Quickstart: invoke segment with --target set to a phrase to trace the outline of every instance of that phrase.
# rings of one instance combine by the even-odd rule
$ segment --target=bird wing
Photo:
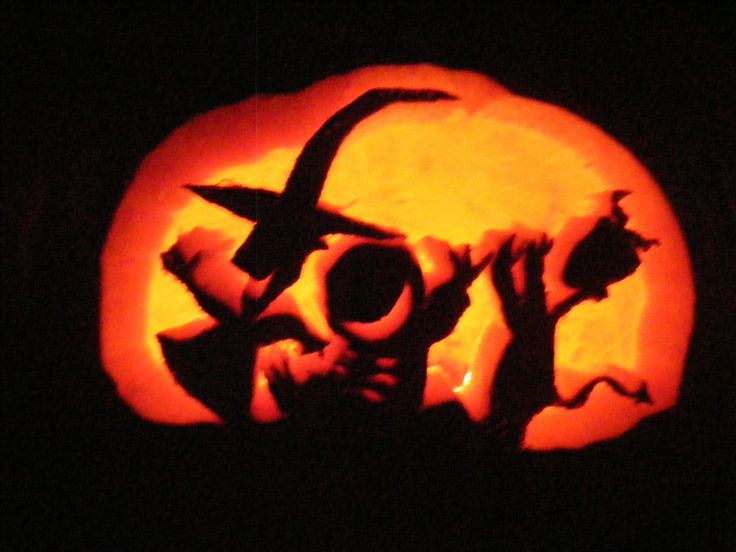
[[[186,184],[185,187],[207,201],[223,207],[241,217],[254,221],[261,221],[266,214],[274,210],[279,201],[280,194],[269,190],[250,188],[242,186],[219,186]],[[322,205],[317,208],[308,219],[311,227],[303,230],[311,231],[319,236],[336,233],[349,234],[371,238],[382,239],[401,237],[401,233],[339,214],[328,206]]]
[[[373,224],[348,217],[328,210],[318,209],[314,215],[314,224],[316,229],[320,236],[336,233],[347,234],[378,239],[386,239],[399,237],[403,237],[402,233]]]
[[[223,207],[241,217],[254,221],[259,221],[268,213],[274,210],[280,199],[280,194],[269,190],[239,186],[221,186],[188,184],[184,186],[207,201]]]

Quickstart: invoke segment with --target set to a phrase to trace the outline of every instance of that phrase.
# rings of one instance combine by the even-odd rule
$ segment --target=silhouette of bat
[[[326,247],[322,237],[327,234],[342,233],[381,239],[396,237],[400,234],[317,207],[330,166],[340,145],[349,132],[363,119],[389,105],[398,102],[432,102],[440,100],[452,100],[457,98],[442,91],[424,89],[371,89],[330,117],[307,142],[298,157],[281,194],[266,190],[241,186],[217,186],[188,184],[184,186],[209,202],[222,206],[239,216],[257,222],[251,232],[234,256],[232,263],[259,280],[273,276],[262,296],[254,306],[256,316],[286,288],[298,279],[305,259],[313,251]]]

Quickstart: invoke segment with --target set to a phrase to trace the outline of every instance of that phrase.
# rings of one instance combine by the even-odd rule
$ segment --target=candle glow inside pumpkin
[[[658,185],[629,152],[593,125],[562,109],[514,95],[482,75],[427,66],[390,66],[365,69],[321,82],[298,94],[254,98],[195,118],[176,131],[145,160],[116,213],[102,259],[101,347],[104,365],[124,399],[143,417],[157,422],[180,424],[218,421],[217,416],[179,387],[168,370],[155,337],[159,332],[197,320],[209,323],[190,293],[161,266],[160,256],[184,233],[200,226],[218,230],[232,240],[232,254],[247,236],[253,224],[180,188],[185,183],[237,183],[281,192],[304,142],[331,114],[368,89],[380,87],[434,88],[456,95],[459,101],[432,104],[392,105],[362,122],[345,139],[330,169],[320,201],[353,218],[402,231],[414,245],[426,280],[442,270],[422,253],[422,239],[432,235],[453,245],[478,244],[485,232],[545,232],[556,240],[544,274],[550,303],[570,292],[561,280],[563,262],[593,216],[603,215],[601,196],[619,188],[634,192],[621,203],[630,218],[629,227],[662,243],[643,254],[638,271],[608,288],[609,297],[601,302],[586,301],[567,314],[558,325],[555,346],[556,385],[562,396],[569,395],[582,378],[612,372],[622,381],[646,380],[654,404],[635,404],[602,386],[595,389],[584,407],[575,410],[547,407],[528,426],[524,446],[534,449],[576,447],[618,435],[644,417],[675,404],[692,324],[694,297],[688,254],[676,221]],[[490,279],[484,274],[470,287],[471,304],[450,336],[430,348],[425,406],[458,399],[474,420],[487,415],[489,387],[495,366],[509,338]],[[330,332],[320,302],[320,250],[308,258],[299,281],[288,290],[311,329],[328,339]],[[261,369],[256,365],[256,386],[251,412],[255,418],[266,422],[280,416]],[[287,342],[268,347],[292,347]]]

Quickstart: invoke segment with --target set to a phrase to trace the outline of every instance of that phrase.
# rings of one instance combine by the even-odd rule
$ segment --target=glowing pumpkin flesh
[[[645,416],[675,404],[691,328],[694,298],[688,255],[678,225],[657,185],[630,153],[594,126],[561,109],[513,95],[481,75],[426,66],[369,68],[323,81],[296,95],[252,99],[196,118],[176,131],[144,161],[116,214],[102,258],[101,347],[105,368],[117,384],[120,395],[144,418],[166,423],[216,422],[221,418],[177,383],[155,336],[165,333],[181,341],[214,326],[190,292],[164,268],[160,256],[176,245],[186,248],[186,236],[211,253],[202,282],[212,274],[220,293],[237,305],[248,278],[229,263],[254,224],[182,187],[190,182],[229,187],[235,184],[282,192],[306,142],[333,115],[367,91],[378,88],[435,89],[458,99],[387,105],[351,128],[330,164],[319,205],[350,218],[404,234],[397,244],[421,271],[421,284],[395,287],[395,303],[417,304],[451,280],[464,244],[471,245],[470,264],[480,264],[489,253],[497,259],[512,232],[517,256],[523,256],[523,244],[539,243],[541,232],[555,240],[544,260],[543,278],[548,309],[567,300],[581,284],[571,260],[585,257],[580,251],[601,220],[614,220],[611,196],[618,189],[632,192],[619,200],[627,228],[660,243],[641,255],[641,264],[607,281],[599,297],[575,304],[554,327],[554,386],[561,397],[570,397],[587,381],[606,374],[628,391],[645,381],[652,404],[638,403],[606,386],[597,386],[580,408],[545,407],[528,423],[524,445],[530,448],[576,447],[620,434]],[[468,284],[469,304],[446,337],[432,342],[428,351],[424,406],[458,399],[475,421],[486,418],[494,373],[511,338],[490,269]],[[272,313],[296,312],[314,335],[336,347],[340,344],[324,290],[344,255],[361,242],[327,234],[326,249],[309,253],[297,281],[269,307]],[[282,340],[258,350],[250,410],[255,420],[268,421],[280,415],[265,374],[274,356],[304,357],[294,340]],[[394,331],[405,323],[409,305],[365,314]],[[368,339],[376,329],[354,319],[341,325],[348,334]],[[512,271],[519,290],[524,277],[518,261]],[[219,234],[194,231],[198,227],[217,230]]]

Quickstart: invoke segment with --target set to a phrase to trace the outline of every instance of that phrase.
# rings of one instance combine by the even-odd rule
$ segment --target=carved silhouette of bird
[[[272,274],[272,279],[255,306],[256,314],[260,312],[285,289],[298,279],[305,259],[313,251],[326,247],[322,237],[333,232],[382,239],[397,237],[401,234],[318,207],[318,202],[331,164],[343,140],[359,122],[388,105],[399,102],[432,102],[440,100],[452,100],[457,98],[442,91],[426,89],[371,89],[332,115],[305,144],[294,165],[282,193],[242,186],[219,186],[186,184],[187,188],[209,202],[222,206],[239,216],[256,222],[251,232],[235,254],[232,263],[260,281]]]

